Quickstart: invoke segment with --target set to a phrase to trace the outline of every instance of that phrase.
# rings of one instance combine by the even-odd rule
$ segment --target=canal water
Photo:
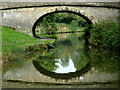
[[[26,59],[22,60],[16,61],[13,63],[8,64],[7,66],[3,68],[3,87],[13,87],[11,88],[17,87],[21,87],[19,88],[26,87],[61,87],[62,84],[64,88],[65,87],[86,87],[90,88],[91,87],[118,87],[119,81],[119,76],[118,71],[119,73],[119,67],[118,63],[119,61],[119,51],[117,50],[113,50],[98,48],[94,48],[89,45],[86,44],[86,42],[83,38],[83,33],[75,33],[71,34],[57,34],[58,39],[57,39],[56,43],[55,48],[47,50],[42,49],[38,51],[28,54],[25,55]]]

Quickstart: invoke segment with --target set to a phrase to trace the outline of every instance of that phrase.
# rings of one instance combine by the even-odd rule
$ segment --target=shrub
[[[117,22],[109,21],[99,21],[97,24],[96,22],[94,26],[93,24],[93,28],[90,33],[91,33],[90,41],[91,43],[92,44],[96,46],[109,47],[109,48],[120,47],[120,39],[119,24]]]
[[[86,27],[87,23],[83,18],[75,14],[71,13],[55,13],[51,14],[43,18],[41,18],[43,19],[39,21],[41,22],[38,22],[37,26],[35,27],[40,28],[41,31],[40,34],[49,34],[53,33],[53,34],[57,33],[57,32],[59,28],[57,27],[60,27],[60,24],[63,24],[67,27],[73,32],[74,32],[80,28],[81,27]]]
[[[78,28],[79,24],[77,20],[72,20],[72,23],[71,21],[69,27],[73,33],[74,32],[79,28],[79,26]]]

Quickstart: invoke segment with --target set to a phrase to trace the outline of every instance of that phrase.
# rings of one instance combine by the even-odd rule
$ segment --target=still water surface
[[[117,86],[119,81],[118,77],[119,65],[118,66],[119,58],[119,50],[111,50],[98,48],[94,48],[90,46],[85,44],[85,40],[82,37],[82,33],[79,33],[75,34],[58,34],[58,39],[56,43],[56,47],[47,51],[43,50],[33,53],[27,56],[30,56],[29,59],[25,60],[17,61],[11,64],[10,64],[3,69],[3,80],[15,80],[31,82],[37,82],[56,83],[69,83],[74,84],[74,82],[79,83],[80,85],[81,82],[88,83],[98,82],[99,83],[109,82],[113,82],[117,83],[115,85]],[[65,81],[63,81],[67,79],[69,80]],[[55,80],[57,79],[58,81]]]
[[[35,62],[36,60],[39,64],[40,65],[45,69],[51,72],[64,74],[65,73],[75,72],[80,70],[86,66],[90,60],[90,58],[88,58],[90,53],[89,52],[88,54],[89,50],[85,50],[85,41],[81,38],[79,34],[78,35],[76,34],[69,34],[69,35],[65,37],[66,36],[62,36],[61,39],[57,40],[56,45],[57,46],[53,49],[49,50],[50,51],[45,54],[47,55],[41,55],[37,58],[36,58]]]

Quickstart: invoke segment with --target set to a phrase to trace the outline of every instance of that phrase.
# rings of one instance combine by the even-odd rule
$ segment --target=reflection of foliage
[[[89,55],[91,53],[87,53],[89,52],[89,49],[86,50],[85,48],[87,47],[83,47],[82,49],[78,49],[72,57],[74,58],[72,58],[74,63],[74,64],[76,68],[80,70],[81,69],[85,66],[86,66],[86,63],[87,65],[90,60]]]
[[[55,59],[61,59],[61,64],[64,68],[65,67],[69,65],[69,58],[71,57],[74,63],[75,68],[78,70],[82,69],[88,62],[89,61],[88,57],[87,57],[85,52],[86,52],[83,46],[84,46],[84,42],[83,41],[85,40],[80,39],[82,40],[78,40],[78,36],[80,35],[73,34],[71,35],[65,40],[60,42],[58,40],[59,44],[56,45],[55,49],[50,50],[50,51],[43,56],[40,56],[40,57],[36,59],[40,64],[41,66],[47,70],[52,71],[50,72],[56,71],[54,70],[58,67],[54,64],[58,62],[59,61],[55,61]]]
[[[55,55],[54,57],[53,52],[49,52],[43,56],[39,56],[35,61],[39,61],[37,62],[44,68],[49,71],[54,72],[52,71],[56,70],[57,66],[55,64],[56,60],[55,62]]]
[[[68,38],[73,45],[76,44],[78,44],[79,43],[80,45],[80,41],[78,41],[78,35],[74,33],[72,34],[71,34],[69,38]]]
[[[62,56],[62,58],[71,57],[77,70],[79,70],[83,68],[88,62],[90,59],[88,58],[89,54],[88,56],[89,53],[86,52],[88,52],[88,48],[87,51],[85,48],[87,47],[83,47],[86,45],[84,45],[84,41],[81,37],[80,41],[78,38],[79,38],[79,35],[78,35],[74,33],[75,34],[71,34],[66,40],[62,41],[64,46],[60,45],[59,44],[57,48],[56,46],[56,53],[60,59]],[[64,41],[69,41],[69,44],[64,43]]]
[[[62,64],[60,64],[64,67],[68,66],[69,64],[69,59],[70,58],[66,57],[60,61],[62,61]]]
[[[78,70],[83,69],[81,68],[85,67],[86,64],[88,64],[89,60],[86,56],[87,55],[83,55],[83,53],[80,53],[81,49],[79,52],[79,55],[74,56],[72,59],[74,63],[74,64],[77,69]]]
[[[88,53],[86,53],[86,51],[83,46],[84,46],[84,40],[82,39],[80,40],[78,39],[79,35],[75,34],[71,34],[66,40],[58,42],[62,44],[57,44],[57,47],[55,49],[55,53],[53,54],[59,58],[62,58],[62,64],[63,66],[67,66],[69,61],[69,57],[71,57],[77,70],[79,70],[83,68],[88,62],[90,59],[88,57]],[[69,44],[66,43],[69,41]]]
[[[48,70],[53,72],[54,71],[55,71],[57,67],[58,66],[54,64],[58,62],[59,61],[55,61],[55,59],[61,59],[61,65],[65,67],[68,66],[69,62],[69,57],[71,58],[73,62],[76,69],[79,70],[81,69],[88,64],[89,60],[91,60],[91,62],[92,66],[100,72],[112,72],[110,73],[117,72],[119,68],[118,64],[119,56],[118,54],[120,53],[116,50],[107,50],[106,48],[106,50],[99,48],[100,49],[96,48],[91,48],[91,55],[88,47],[87,45],[86,47],[84,40],[82,38],[80,39],[79,35],[75,34],[71,34],[73,35],[67,36],[69,37],[64,40],[60,41],[59,40],[55,48],[50,50],[45,55],[41,56],[35,60],[39,61],[40,65],[44,68]]]
[[[75,65],[77,66],[75,66],[77,68],[79,67],[80,68],[81,67],[81,68],[84,67],[91,59],[90,59],[90,49],[89,48],[88,45],[85,44],[82,40],[84,39],[79,39],[82,44],[82,42],[84,43],[83,47],[80,49],[77,50],[77,54],[76,54],[76,57],[73,57],[77,59],[77,57],[79,57],[79,59],[78,62],[73,62],[76,63]],[[75,60],[73,59],[73,60]],[[78,62],[80,62],[78,63]],[[81,67],[81,66],[83,66]]]
[[[67,39],[58,41],[59,42],[55,42],[57,43],[57,47],[55,48],[56,54],[59,58],[60,55],[60,58],[65,58],[65,56],[69,57],[70,56],[74,53],[75,53],[75,51],[79,48],[80,48],[83,43],[80,43],[80,41],[78,41],[78,38],[76,34],[71,34]]]
[[[119,52],[115,50],[114,51],[110,50],[105,49],[107,50],[102,49],[98,48],[100,49],[95,48],[97,49],[92,48],[91,51],[91,61],[93,65],[93,67],[94,67],[100,71],[105,72],[109,72],[114,73],[112,72],[117,72],[119,68],[118,61],[119,63],[119,58],[120,60],[118,53],[119,55]]]
[[[42,59],[40,58],[39,62],[42,67],[43,67],[47,70],[51,71],[51,72],[56,69],[54,68],[56,67],[54,59]]]

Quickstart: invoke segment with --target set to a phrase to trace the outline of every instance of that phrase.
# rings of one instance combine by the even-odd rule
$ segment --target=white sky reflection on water
[[[62,60],[60,59],[55,59],[55,61],[59,61],[58,62],[54,64],[58,66],[58,68],[53,72],[58,73],[64,73],[75,72],[76,71],[76,67],[75,69],[74,64],[71,58],[69,58],[69,62],[68,66],[64,67],[62,65]]]

